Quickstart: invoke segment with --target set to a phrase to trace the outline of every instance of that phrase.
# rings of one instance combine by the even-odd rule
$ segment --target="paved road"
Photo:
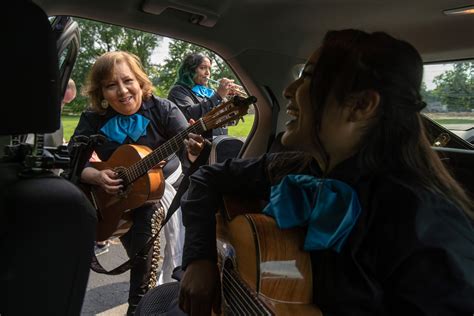
[[[126,315],[129,283],[129,271],[117,276],[110,276],[96,273],[91,270],[88,283],[87,290],[83,304],[81,316],[90,316],[94,315],[105,316],[121,316]],[[112,240],[109,252],[101,255],[98,258],[101,264],[108,270],[113,268],[128,260],[128,258],[123,247],[118,239]],[[164,249],[165,240],[161,237],[161,249]]]
[[[85,298],[81,315],[86,316],[96,315],[119,316],[125,315],[127,307],[127,303],[129,282],[129,271],[117,276],[110,276],[96,273],[91,270]],[[101,255],[98,258],[101,264],[108,270],[119,265],[128,259],[124,249],[119,241],[117,239],[112,240],[109,252]]]

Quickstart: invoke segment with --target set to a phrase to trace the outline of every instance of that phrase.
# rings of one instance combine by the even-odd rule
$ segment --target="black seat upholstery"
[[[223,162],[230,158],[234,158],[238,156],[242,147],[244,143],[241,139],[234,137],[226,135],[220,135],[214,138],[212,142],[212,146],[209,159],[210,164]]]
[[[95,211],[84,195],[75,185],[45,169],[25,169],[22,159],[10,158],[0,161],[0,276],[0,315],[79,315],[86,288],[95,237],[95,225],[97,221]],[[58,88],[58,60],[55,42],[47,16],[40,8],[31,2],[20,0],[12,3],[3,16],[9,25],[9,34],[2,35],[4,43],[9,50],[9,59],[6,63],[8,81],[2,86],[5,92],[16,97],[18,101],[4,105],[5,112],[0,117],[0,135],[54,132],[60,125],[60,92]]]
[[[8,58],[3,64],[3,72],[8,75],[8,89],[5,89],[11,97],[19,101],[6,103],[2,108],[2,114],[0,118],[0,135],[35,133],[48,133],[56,131],[60,125],[60,105],[58,57],[55,38],[46,14],[37,6],[26,0],[10,1],[4,12],[2,24],[6,24],[2,29],[2,41],[8,49]]]

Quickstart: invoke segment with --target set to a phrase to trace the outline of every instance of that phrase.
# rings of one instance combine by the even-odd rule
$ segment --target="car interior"
[[[444,0],[415,2],[405,1],[381,4],[363,1],[348,2],[344,1],[329,2],[325,1],[206,1],[197,5],[194,1],[157,0],[133,1],[104,1],[98,2],[83,0],[66,1],[52,0],[37,0],[36,2],[49,16],[66,15],[90,19],[140,30],[186,41],[202,46],[215,52],[232,68],[247,91],[258,98],[256,106],[258,114],[253,128],[241,152],[241,156],[257,156],[268,150],[276,134],[284,129],[284,124],[288,118],[285,112],[285,101],[282,97],[282,91],[292,80],[307,57],[319,44],[326,31],[347,28],[358,28],[369,31],[382,30],[411,43],[418,49],[426,63],[473,59],[474,47],[469,35],[473,25],[472,14],[449,14],[450,10],[471,5],[468,1],[453,2]],[[453,141],[453,148],[472,148],[469,144]]]
[[[431,64],[474,59],[474,42],[471,37],[474,26],[474,2],[468,0],[376,1],[324,1],[256,0],[252,1],[220,0],[195,1],[189,0],[24,0],[12,1],[9,9],[6,42],[15,44],[10,51],[6,72],[10,76],[8,88],[10,94],[21,97],[6,107],[6,112],[0,117],[0,135],[11,160],[1,163],[2,174],[0,211],[2,243],[8,253],[15,254],[2,270],[2,288],[9,293],[20,290],[17,282],[51,282],[44,279],[35,281],[38,275],[15,276],[15,271],[7,268],[22,262],[22,247],[31,247],[25,243],[15,249],[11,249],[17,240],[34,240],[34,236],[24,239],[13,228],[26,221],[31,229],[34,225],[32,216],[11,219],[11,214],[27,210],[49,215],[36,220],[44,223],[49,216],[60,221],[58,198],[53,202],[47,198],[25,199],[31,192],[46,185],[56,189],[55,194],[63,194],[62,203],[67,203],[69,214],[77,214],[77,220],[85,223],[75,242],[83,254],[71,254],[70,269],[64,268],[63,275],[78,276],[59,286],[67,287],[77,282],[77,293],[69,294],[70,301],[65,300],[64,307],[58,315],[78,315],[88,273],[86,261],[91,255],[86,249],[94,239],[92,228],[96,220],[94,212],[66,179],[40,176],[21,178],[19,170],[30,160],[29,170],[55,168],[62,161],[59,152],[52,151],[53,158],[44,159],[41,145],[36,143],[32,151],[21,146],[20,134],[52,132],[59,127],[60,109],[59,103],[76,60],[80,43],[79,31],[67,17],[88,19],[126,27],[185,41],[204,47],[216,53],[230,66],[249,95],[256,96],[254,125],[244,143],[236,142],[238,147],[232,154],[241,157],[256,157],[273,148],[289,117],[286,113],[286,102],[281,92],[298,74],[307,57],[318,47],[327,31],[348,28],[355,28],[367,31],[384,31],[415,46],[426,64]],[[468,192],[474,196],[474,125],[464,134],[455,133],[426,116],[425,124],[433,146]],[[42,240],[35,240],[40,263],[33,269],[47,271],[57,260],[39,255],[66,232],[61,231]],[[1,291],[0,299],[10,300],[9,306],[23,306],[21,310],[5,309],[5,314],[28,314],[30,307],[20,303]],[[46,290],[37,300],[48,300]],[[57,17],[50,25],[47,17]],[[28,271],[27,265],[19,268]],[[37,136],[39,144],[42,136]]]
[[[1,221],[0,236],[2,257],[0,279],[0,315],[13,315],[45,314],[52,315],[76,315],[81,309],[87,283],[97,220],[95,210],[79,188],[71,182],[54,174],[52,169],[65,166],[60,154],[56,159],[52,151],[47,155],[43,147],[43,134],[54,131],[59,128],[60,101],[77,55],[78,36],[77,25],[67,19],[59,18],[51,24],[45,12],[32,2],[15,2],[7,16],[8,25],[14,26],[14,31],[8,33],[6,39],[12,51],[11,60],[5,67],[10,74],[6,89],[15,95],[23,96],[26,88],[33,98],[23,98],[24,102],[7,108],[6,115],[2,119],[0,134],[5,140],[5,154],[0,164],[0,213]],[[32,132],[36,135],[33,145],[25,144],[21,135]],[[32,24],[16,23],[19,14]]]

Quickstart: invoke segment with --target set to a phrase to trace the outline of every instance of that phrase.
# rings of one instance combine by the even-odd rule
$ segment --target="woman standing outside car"
[[[168,99],[176,104],[184,114],[187,119],[198,120],[212,109],[217,106],[228,96],[234,93],[235,86],[233,80],[225,78],[220,79],[218,89],[214,90],[208,87],[208,82],[211,75],[211,68],[212,64],[210,58],[198,53],[194,53],[185,57],[178,71],[178,77],[176,83],[170,90],[168,95]],[[202,136],[212,140],[212,136],[227,135],[227,129],[224,127],[214,129],[212,133],[207,133]]]
[[[69,146],[74,146],[74,136],[100,134],[106,136],[106,141],[94,148],[99,159],[106,162],[121,144],[132,144],[145,145],[151,149],[155,149],[188,127],[188,122],[176,105],[168,100],[156,97],[152,94],[153,86],[144,71],[138,57],[130,53],[118,51],[105,53],[98,58],[92,67],[84,90],[91,102],[90,109],[82,113]],[[132,211],[133,223],[129,231],[120,238],[129,257],[133,257],[142,248],[152,235],[152,216],[160,208],[159,204],[165,207],[164,200],[171,201],[181,177],[181,163],[193,162],[201,150],[203,145],[201,136],[190,134],[186,144],[186,149],[160,163],[166,180],[165,191],[160,203],[150,201]],[[150,280],[151,254],[145,259],[136,261],[130,271],[129,307],[126,315],[132,315],[140,299],[147,291]],[[118,194],[123,188],[122,181],[112,169],[99,170],[87,165],[81,173],[81,182],[98,186],[111,195]],[[173,252],[167,253],[165,248],[165,265],[171,255],[175,265],[180,263],[180,246],[183,232],[180,228],[180,215],[177,211],[165,227],[165,236],[176,236],[172,239],[167,239],[167,244],[171,244]],[[171,226],[173,231],[167,233]],[[173,224],[173,218],[178,224]]]

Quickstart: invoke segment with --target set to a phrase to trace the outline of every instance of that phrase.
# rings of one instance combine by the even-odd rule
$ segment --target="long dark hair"
[[[325,36],[311,80],[310,90],[314,112],[315,128],[313,138],[316,147],[321,149],[323,161],[327,167],[330,159],[317,135],[321,125],[321,120],[329,95],[334,96],[341,106],[351,94],[368,90],[377,91],[380,95],[380,102],[374,122],[366,131],[359,150],[360,168],[375,174],[389,174],[394,175],[407,184],[417,184],[429,190],[445,196],[464,209],[470,217],[474,219],[474,211],[470,200],[464,191],[448,172],[437,155],[432,149],[425,133],[420,111],[425,105],[420,94],[423,72],[423,62],[417,50],[409,43],[396,39],[385,33],[379,32],[369,34],[362,31],[349,29],[329,32]]]
[[[202,63],[204,59],[210,60],[210,58],[206,56],[199,53],[193,53],[186,56],[183,61],[179,69],[177,78],[176,83],[184,85],[190,88],[193,88],[195,84],[194,80],[195,72],[196,68]]]

